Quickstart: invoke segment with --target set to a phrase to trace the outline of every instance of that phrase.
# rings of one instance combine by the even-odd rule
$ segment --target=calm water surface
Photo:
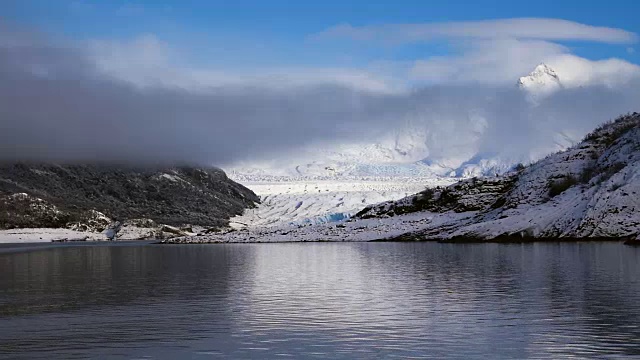
[[[495,245],[491,244],[379,243],[308,243],[300,244],[176,245],[55,246],[41,249],[0,249],[0,358],[121,358],[125,359],[294,358],[586,358],[640,358],[640,249],[613,243]]]

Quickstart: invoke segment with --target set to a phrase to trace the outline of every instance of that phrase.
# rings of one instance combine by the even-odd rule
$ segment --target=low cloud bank
[[[95,54],[85,47],[60,44],[38,35],[15,31],[0,27],[0,161],[114,162],[139,163],[189,163],[225,165],[244,160],[284,156],[309,143],[319,146],[368,139],[374,142],[408,121],[429,133],[430,156],[444,158],[457,152],[456,146],[471,144],[480,152],[528,158],[553,147],[558,133],[581,136],[600,123],[621,113],[639,110],[640,85],[635,79],[615,87],[604,84],[567,89],[533,103],[515,85],[505,86],[466,84],[425,86],[410,91],[378,92],[357,87],[341,82],[311,82],[279,86],[261,82],[233,85],[201,86],[196,90],[162,84],[155,86],[140,86],[104,72],[95,61]]]

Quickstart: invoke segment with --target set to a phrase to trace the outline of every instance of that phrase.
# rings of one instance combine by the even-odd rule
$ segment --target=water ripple
[[[275,244],[200,246],[110,246],[73,248],[65,247],[0,255],[0,357],[23,358],[121,358],[125,359],[220,358],[468,358],[614,358],[640,355],[640,251],[615,244],[536,244],[516,245],[390,244]]]

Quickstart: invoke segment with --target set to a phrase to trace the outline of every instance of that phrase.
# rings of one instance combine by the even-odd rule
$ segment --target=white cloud
[[[127,41],[94,40],[89,42],[88,46],[98,64],[103,70],[111,72],[123,71],[129,68],[139,70],[143,67],[154,68],[167,65],[170,57],[170,51],[168,45],[153,34],[144,34]]]
[[[338,85],[375,92],[388,93],[401,89],[402,85],[389,76],[379,75],[365,69],[330,67],[311,68],[302,66],[282,68],[265,68],[248,71],[210,68],[197,68],[177,65],[182,62],[180,54],[153,34],[145,34],[128,41],[93,41],[89,43],[90,52],[99,69],[104,73],[115,78],[144,87],[162,86],[169,87],[178,87],[193,90],[204,90],[212,87],[235,86],[263,87],[273,89],[282,89],[290,87],[312,86],[325,84]]]
[[[497,39],[495,40],[477,40],[464,45],[459,54],[435,57],[415,61],[409,71],[409,78],[414,81],[432,84],[463,83],[477,83],[493,85],[503,85],[514,84],[519,77],[526,75],[538,64],[545,63],[551,66],[559,76],[564,87],[574,87],[592,85],[616,86],[640,76],[640,66],[616,58],[594,61],[571,54],[569,48],[552,42],[535,40]]]
[[[561,81],[565,87],[576,87],[594,85],[601,85],[609,87],[613,87],[625,84],[632,80],[640,78],[640,66],[618,59],[609,59],[597,61],[593,61],[569,54],[564,54],[549,59],[547,62],[559,75]]]
[[[637,110],[640,87],[640,81],[622,82],[619,88],[576,86],[543,99],[538,106],[531,106],[515,85],[519,69],[530,71],[529,64],[546,61],[571,83],[617,84],[610,79],[624,79],[637,72],[637,66],[619,60],[589,61],[572,55],[569,49],[549,41],[513,39],[484,39],[467,42],[459,54],[448,58],[428,59],[414,69],[416,75],[428,79],[429,71],[440,70],[444,85],[418,87],[415,91],[387,94],[383,90],[397,81],[364,69],[314,68],[260,69],[251,73],[222,69],[197,69],[181,66],[179,53],[153,35],[144,35],[128,42],[96,41],[89,44],[90,58],[83,46],[66,46],[4,31],[0,28],[0,108],[4,116],[0,117],[0,158],[87,160],[91,159],[139,161],[197,161],[224,164],[245,159],[286,157],[309,144],[357,144],[387,139],[384,134],[393,134],[392,143],[401,138],[399,149],[409,152],[414,149],[443,163],[458,164],[478,154],[494,154],[512,159],[525,159],[554,148],[558,134],[582,135],[599,123],[624,112]],[[486,86],[495,78],[508,82],[508,86]],[[208,91],[185,91],[174,87],[183,87],[191,90],[206,87]],[[32,71],[43,67],[49,77]],[[409,124],[408,131],[403,133],[403,124]],[[478,83],[468,84],[467,77]]]
[[[514,84],[518,78],[527,74],[540,62],[552,64],[567,86],[581,86],[592,83],[612,86],[636,75],[638,67],[622,60],[614,59],[591,61],[571,54],[571,49],[556,42],[562,40],[579,40],[612,43],[633,43],[638,39],[636,34],[620,29],[592,26],[559,19],[529,19],[525,18],[469,22],[457,22],[426,24],[398,24],[356,27],[344,25],[331,28],[316,36],[325,38],[342,37],[354,39],[402,42],[427,41],[439,38],[447,39],[454,49],[452,54],[399,62],[371,60],[370,64],[359,68],[351,67],[321,66],[255,67],[250,70],[218,67],[198,68],[184,65],[183,54],[151,34],[141,36],[126,42],[94,41],[89,46],[100,69],[111,76],[142,86],[171,86],[195,90],[223,86],[246,86],[278,89],[311,85],[333,84],[382,93],[395,92],[431,84],[453,84],[470,83],[494,85]]]
[[[591,41],[607,43],[635,43],[639,37],[634,33],[615,28],[593,26],[560,19],[540,18],[515,18],[509,19],[463,22],[454,22],[419,24],[391,24],[356,27],[346,24],[334,26],[313,37],[318,38],[329,38],[344,37],[356,40],[377,40],[395,43],[422,42],[442,38],[457,38],[490,39],[507,38],[537,40],[550,40],[554,41],[573,40]]]
[[[620,59],[611,59],[592,61],[573,55],[570,48],[559,43],[563,41],[581,41],[617,44],[634,44],[638,39],[637,34],[621,29],[606,27],[598,27],[560,19],[530,18],[517,18],[483,21],[418,24],[389,24],[355,27],[347,24],[335,26],[315,35],[315,39],[329,39],[344,38],[357,41],[370,41],[396,45],[444,40],[453,46],[449,55],[417,58],[410,62],[403,61],[406,81],[414,86],[433,84],[452,84],[471,83],[497,85],[514,84],[518,78],[527,74],[537,65],[543,62],[552,64],[567,86],[583,86],[589,84],[613,86],[640,74],[639,68],[635,65]]]
[[[432,83],[479,83],[495,85],[510,83],[515,83],[518,78],[528,73],[538,64],[552,57],[568,53],[568,49],[561,45],[545,41],[532,40],[499,39],[495,40],[482,40],[469,43],[462,47],[461,54],[449,56],[440,56],[416,61],[410,70],[410,79]]]

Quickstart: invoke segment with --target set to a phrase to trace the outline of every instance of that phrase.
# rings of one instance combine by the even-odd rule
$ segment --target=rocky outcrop
[[[421,192],[397,201],[390,201],[369,206],[357,213],[354,217],[363,219],[383,216],[393,216],[422,211],[441,213],[449,211],[458,212],[478,211],[491,207],[498,207],[505,201],[504,196],[513,186],[517,178],[517,173],[509,173],[502,177],[482,178],[475,178],[464,180],[446,187],[428,188]]]
[[[227,226],[229,217],[241,214],[244,209],[254,206],[260,200],[252,191],[230,180],[222,170],[214,168],[176,167],[169,168],[104,165],[67,165],[18,163],[0,165],[0,229],[23,228],[67,228],[80,231],[100,232],[105,230],[114,221],[141,219],[175,227],[187,224],[209,227]]]

